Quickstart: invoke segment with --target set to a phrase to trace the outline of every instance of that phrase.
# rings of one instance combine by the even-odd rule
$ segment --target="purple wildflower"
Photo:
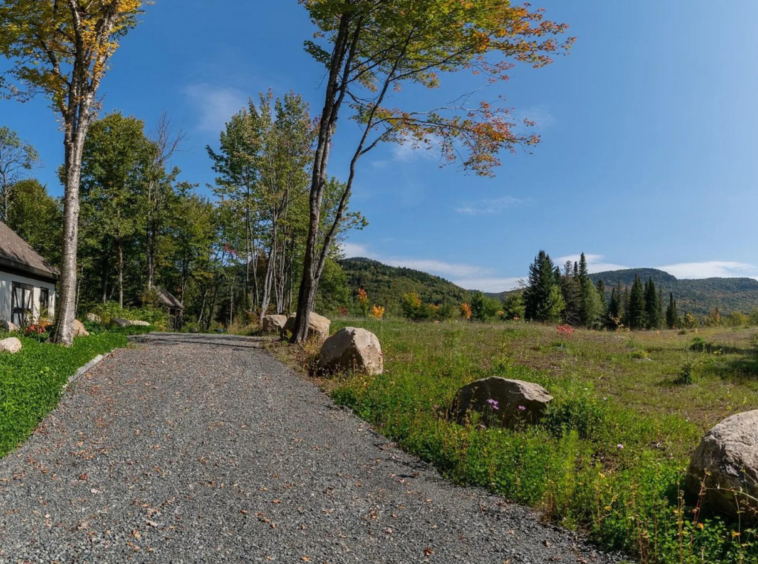
[[[518,406],[519,411],[525,411],[526,409],[526,407],[521,405]]]
[[[499,410],[499,402],[493,399],[488,399],[487,402],[492,408],[494,410]]]
[[[624,449],[624,445],[620,443],[618,444],[617,445],[617,449],[622,450]]]

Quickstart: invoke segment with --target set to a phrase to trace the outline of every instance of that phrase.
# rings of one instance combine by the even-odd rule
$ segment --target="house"
[[[182,316],[184,307],[178,299],[166,290],[162,288],[156,290],[157,292],[158,303],[171,317],[179,318]]]
[[[37,321],[41,315],[52,317],[55,310],[55,296],[56,284],[60,276],[59,271],[40,255],[25,241],[4,223],[0,221],[0,320],[9,321],[20,326]]]

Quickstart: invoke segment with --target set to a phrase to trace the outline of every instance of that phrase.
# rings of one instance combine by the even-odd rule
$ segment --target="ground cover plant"
[[[0,458],[13,450],[32,433],[39,423],[57,404],[68,378],[79,368],[97,356],[127,345],[127,336],[131,334],[144,333],[150,329],[143,327],[131,327],[123,329],[117,329],[75,339],[73,346],[68,348],[44,342],[36,337],[18,336],[24,347],[16,354],[0,354]]]
[[[560,331],[554,326],[530,324],[423,323],[389,320],[353,319],[335,321],[332,332],[349,325],[365,327],[379,335],[385,357],[385,373],[377,377],[346,375],[330,388],[335,401],[352,409],[403,448],[424,458],[456,482],[486,487],[513,501],[538,507],[548,519],[567,527],[584,529],[601,548],[623,550],[643,563],[735,563],[758,562],[754,531],[746,526],[696,514],[698,500],[686,498],[681,490],[690,456],[706,429],[731,414],[758,408],[758,359],[755,355],[755,330],[714,328],[692,332],[665,331],[629,332]],[[489,375],[537,382],[547,388],[556,400],[539,426],[510,430],[485,428],[476,421],[466,427],[447,422],[444,414],[458,387]],[[695,336],[715,346],[701,350],[692,346]]]

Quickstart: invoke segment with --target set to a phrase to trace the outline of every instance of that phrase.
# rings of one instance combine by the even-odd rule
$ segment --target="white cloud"
[[[486,199],[456,208],[455,211],[465,215],[493,215],[501,213],[507,209],[530,204],[529,200],[524,200],[509,196],[493,199]]]
[[[365,245],[350,243],[342,243],[343,254],[348,258],[355,258],[360,257],[373,259],[394,267],[414,269],[442,276],[465,277],[485,276],[491,274],[491,269],[465,264],[453,263],[432,259],[423,259],[383,256],[373,252]]]
[[[235,88],[219,87],[204,83],[187,86],[183,92],[197,109],[199,119],[197,128],[204,131],[220,132],[233,115],[237,113],[247,105],[248,97],[243,93]]]
[[[497,293],[517,289],[521,286],[525,278],[518,278],[513,277],[509,278],[477,278],[461,280],[453,280],[455,284],[465,289],[474,290],[479,290],[483,292]]]
[[[629,267],[617,264],[606,262],[604,256],[595,254],[585,254],[585,260],[586,258],[589,273],[594,273],[628,269]],[[557,258],[556,261],[557,265],[562,268],[566,261],[575,262],[580,262],[580,254],[575,254]]]
[[[755,276],[758,270],[755,265],[744,263],[729,261],[706,261],[702,262],[682,263],[658,267],[659,269],[669,273],[678,278],[688,279],[711,278],[715,277],[722,278]]]

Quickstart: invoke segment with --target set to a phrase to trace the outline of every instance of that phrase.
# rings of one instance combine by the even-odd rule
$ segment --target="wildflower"
[[[499,402],[493,399],[488,399],[487,402],[494,410],[499,410]]]
[[[618,450],[622,450],[624,449],[624,445],[620,443],[616,445]]]
[[[518,406],[519,411],[525,411],[526,409],[526,407],[521,405]]]

